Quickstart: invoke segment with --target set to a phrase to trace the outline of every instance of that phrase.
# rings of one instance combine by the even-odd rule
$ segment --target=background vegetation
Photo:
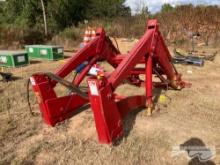
[[[8,0],[4,2],[0,2],[0,45],[4,45],[6,47],[15,46],[15,47],[27,44],[47,42],[56,43],[64,43],[70,46],[79,43],[83,34],[85,27],[89,25],[94,27],[103,26],[109,35],[120,37],[140,37],[144,32],[146,24],[146,19],[151,18],[156,18],[160,21],[161,30],[166,39],[171,43],[180,44],[189,41],[192,34],[197,32],[201,34],[202,39],[206,44],[219,42],[220,20],[220,8],[217,6],[202,6],[184,5],[173,7],[169,4],[164,4],[160,12],[153,14],[149,12],[147,6],[137,6],[136,14],[131,15],[131,8],[124,6],[125,0],[44,0]],[[42,5],[43,2],[45,9],[46,20],[48,32],[46,37],[44,33],[44,23]],[[88,25],[84,23],[88,21]]]

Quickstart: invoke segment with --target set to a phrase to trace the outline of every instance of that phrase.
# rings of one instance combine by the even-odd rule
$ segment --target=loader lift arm
[[[43,119],[48,124],[53,126],[58,122],[62,121],[71,116],[78,108],[90,103],[93,112],[99,140],[100,143],[111,143],[123,134],[122,123],[123,118],[131,111],[139,107],[146,106],[151,114],[153,106],[152,97],[153,97],[152,90],[153,87],[162,87],[167,86],[174,89],[181,89],[185,87],[185,83],[181,80],[181,76],[172,64],[171,60],[171,56],[167,48],[159,31],[159,25],[155,19],[148,21],[146,32],[138,42],[128,54],[122,55],[118,49],[114,46],[109,38],[105,34],[103,29],[99,28],[96,33],[96,38],[70,58],[68,62],[58,70],[55,74],[37,73],[31,76],[32,87],[38,100]],[[99,61],[106,61],[115,68],[111,73],[94,76],[88,76],[87,80],[88,88],[88,98],[83,95],[77,88],[88,73],[92,66]],[[137,86],[145,86],[146,95],[140,95],[128,97],[120,96],[115,93],[115,90],[120,84],[126,81]],[[57,97],[54,88],[58,82],[71,89],[75,92],[67,96],[61,97]],[[74,82],[68,82],[63,79],[86,60],[87,64],[73,81]],[[157,83],[152,81],[152,75],[154,74],[162,81]],[[140,80],[139,75],[145,75],[145,80]],[[142,66],[137,68],[138,63]]]

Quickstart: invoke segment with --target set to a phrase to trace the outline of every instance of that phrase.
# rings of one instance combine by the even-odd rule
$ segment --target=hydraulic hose
[[[30,77],[27,81],[27,89],[26,87],[27,91],[27,99],[29,110],[31,115],[33,116],[34,114],[31,107],[30,100],[30,93],[29,89],[30,83]]]

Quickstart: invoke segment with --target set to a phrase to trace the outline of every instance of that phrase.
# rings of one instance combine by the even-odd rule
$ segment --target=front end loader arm
[[[112,57],[114,57],[120,53],[114,46],[109,38],[105,35],[105,31],[101,28],[99,28],[96,33],[96,38],[87,45],[81,49],[74,55],[70,58],[66,64],[62,66],[57,70],[55,74],[49,73],[36,73],[32,75],[30,79],[32,86],[34,92],[37,98],[40,108],[42,116],[45,122],[50,125],[53,126],[58,122],[62,121],[71,116],[78,108],[83,106],[89,102],[88,97],[86,97],[87,93],[82,93],[78,88],[83,79],[87,76],[87,74],[90,69],[96,62],[101,60],[105,60],[115,67],[118,65],[112,61]],[[74,71],[79,65],[85,62],[88,62],[87,66],[84,68],[82,70],[73,82],[71,83],[64,79],[67,75]],[[57,96],[54,90],[55,87],[58,82],[63,85],[71,91],[73,91],[73,93],[69,95],[62,97],[57,97]]]
[[[105,76],[101,79],[99,79],[92,77],[88,79],[89,93],[89,97],[91,106],[94,114],[96,125],[97,133],[98,131],[99,142],[104,143],[112,143],[115,139],[120,138],[123,133],[123,126],[122,122],[123,118],[127,115],[127,113],[140,107],[147,106],[149,116],[152,112],[153,106],[152,96],[153,98],[152,88],[153,90],[153,83],[152,78],[153,74],[159,74],[156,76],[160,76],[161,84],[166,83],[166,85],[172,88],[176,89],[180,89],[184,87],[184,83],[181,79],[181,75],[176,72],[174,67],[171,62],[171,57],[167,48],[165,45],[163,40],[158,29],[159,26],[156,20],[150,20],[148,23],[147,30],[143,36],[139,41],[127,55],[122,58],[120,64],[115,69],[109,76]],[[127,78],[128,78],[135,69],[136,64],[142,64],[146,64],[144,68],[140,68],[136,73],[137,75],[141,74],[145,74],[145,85],[146,95],[142,96],[142,95],[133,96],[129,97],[119,96],[114,92],[117,87]]]
[[[147,107],[149,115],[151,114],[153,107],[153,103],[152,99],[153,95],[152,91],[153,87],[169,87],[175,89],[182,89],[186,84],[181,80],[181,76],[177,71],[171,61],[171,56],[167,48],[159,31],[159,25],[157,20],[149,20],[146,31],[143,36],[128,54],[121,54],[119,50],[114,46],[109,38],[105,34],[104,30],[101,28],[97,30],[95,39],[71,57],[67,63],[59,69],[55,74],[41,73],[34,74],[30,79],[32,84],[33,89],[37,98],[44,121],[49,125],[54,126],[58,122],[62,121],[71,116],[78,108],[90,103],[94,115],[95,123],[98,136],[100,143],[110,144],[123,135],[123,118],[131,111],[141,107]],[[87,80],[88,87],[88,91],[84,93],[78,88],[83,79],[87,76],[90,69],[99,61],[105,61],[112,65],[114,69],[111,73],[89,76]],[[137,86],[145,87],[146,95],[137,95],[128,97],[119,95],[115,93],[116,88],[125,81]],[[60,83],[72,91],[69,95],[62,97],[57,97],[54,88],[58,82]],[[72,83],[64,79],[64,78],[74,70],[77,70],[78,66],[86,61],[86,63]],[[160,82],[153,82],[152,75],[156,75],[159,78]],[[145,81],[139,78],[140,75],[145,75]],[[89,95],[85,98],[84,94]]]
[[[152,20],[148,22],[148,26],[147,30],[143,36],[139,41],[133,48],[129,53],[128,55],[124,57],[121,61],[119,65],[112,73],[108,79],[108,80],[111,84],[112,88],[115,89],[134,69],[137,64],[142,62],[143,61],[146,63],[148,58],[150,57],[154,63],[159,65],[163,75],[166,75],[168,82],[171,82],[167,85],[175,89],[179,89],[184,87],[181,80],[181,79],[176,78],[180,76],[172,63],[172,59],[168,49],[167,48],[160,33],[158,29],[158,24],[156,20]],[[147,64],[144,68],[147,69]],[[154,70],[153,66],[151,70]],[[178,82],[173,82],[176,81]]]

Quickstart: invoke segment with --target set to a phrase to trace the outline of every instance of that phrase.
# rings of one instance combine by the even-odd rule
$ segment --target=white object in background
[[[18,56],[17,59],[18,62],[25,62],[25,57],[23,56]]]
[[[47,55],[47,50],[43,49],[41,51],[40,49],[40,54],[43,55]]]
[[[32,53],[34,52],[33,48],[29,48],[29,52]]]
[[[103,71],[104,70],[97,65],[95,65],[89,70],[89,74],[94,76],[98,76],[97,75],[99,71]]]
[[[91,95],[99,96],[98,95],[98,90],[96,84],[96,82],[94,81],[88,81],[88,83]]]
[[[34,85],[35,87],[36,83],[33,77],[30,77],[30,81],[33,87]]]
[[[7,63],[7,57],[3,56],[0,56],[0,62],[5,63]]]
[[[58,49],[58,54],[63,53],[63,49],[61,48]]]
[[[189,74],[192,74],[193,73],[192,70],[187,70],[188,75]]]

